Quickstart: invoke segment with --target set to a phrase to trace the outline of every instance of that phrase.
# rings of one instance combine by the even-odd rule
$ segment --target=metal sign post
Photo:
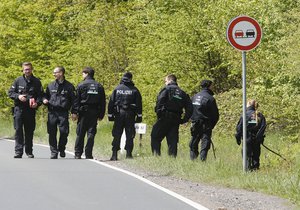
[[[246,172],[248,168],[247,163],[247,143],[246,145],[247,134],[246,117],[246,108],[247,102],[246,89],[246,53],[244,50],[242,53],[242,69],[243,91],[243,170]]]
[[[246,143],[247,135],[246,108],[247,103],[246,90],[246,51],[250,51],[258,46],[261,40],[262,35],[262,31],[260,26],[256,20],[250,17],[246,16],[238,16],[231,20],[228,25],[227,30],[227,39],[230,44],[235,48],[242,51],[242,75],[243,97],[243,169],[245,172],[248,170],[247,151],[247,145]]]

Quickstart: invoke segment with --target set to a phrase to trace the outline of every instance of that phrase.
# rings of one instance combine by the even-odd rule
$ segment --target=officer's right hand
[[[135,120],[135,123],[141,123],[142,121],[142,117],[137,116]]]
[[[20,101],[25,102],[26,102],[27,98],[26,99],[26,95],[19,95],[18,98]]]
[[[75,121],[78,119],[78,115],[76,114],[72,114],[71,117],[72,120]]]
[[[44,105],[48,104],[49,101],[46,99],[44,99],[43,102],[43,104],[46,104]]]
[[[235,133],[236,142],[239,146],[241,143],[241,137],[236,134]]]

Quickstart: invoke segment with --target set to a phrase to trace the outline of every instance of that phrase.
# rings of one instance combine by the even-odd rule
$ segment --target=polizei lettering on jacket
[[[117,90],[116,93],[122,95],[132,95],[133,93],[133,91],[131,90]]]

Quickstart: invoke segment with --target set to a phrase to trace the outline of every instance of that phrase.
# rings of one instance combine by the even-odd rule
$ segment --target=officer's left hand
[[[71,117],[72,120],[75,121],[78,119],[78,115],[76,114],[72,114]]]
[[[34,108],[32,109],[37,108],[38,104],[37,103],[33,103],[31,106],[31,108]]]
[[[135,122],[137,123],[141,123],[142,121],[142,117],[138,117],[137,115]]]
[[[180,124],[185,124],[186,122],[182,119],[180,119]]]
[[[235,133],[236,142],[239,146],[241,143],[241,137],[236,134]]]

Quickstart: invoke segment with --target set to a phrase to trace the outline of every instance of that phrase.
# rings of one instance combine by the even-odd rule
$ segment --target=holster
[[[80,112],[84,112],[88,111],[88,105],[82,105],[84,106],[80,106],[79,110]]]
[[[114,108],[114,114],[116,114],[120,113],[120,106],[119,105],[115,105]]]
[[[200,119],[201,120],[199,120],[192,122],[191,130],[191,134],[192,136],[200,134],[201,136],[202,134],[203,133],[205,129],[205,125],[204,121]]]

